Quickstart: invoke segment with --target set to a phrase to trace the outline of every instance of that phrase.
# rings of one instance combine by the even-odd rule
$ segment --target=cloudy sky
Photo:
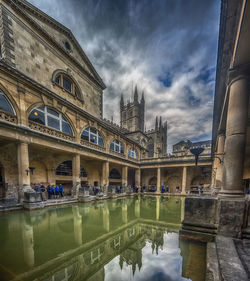
[[[146,102],[146,128],[151,129],[154,125],[156,115],[162,116],[164,121],[168,120],[168,142],[169,146],[182,139],[202,140],[211,138],[213,99],[216,64],[220,6],[220,0],[65,0],[30,0],[30,2],[66,26],[70,28],[102,78],[107,87],[104,93],[104,117],[111,119],[112,115],[115,121],[119,124],[119,103],[121,92],[126,100],[130,99],[132,94],[132,87],[137,84],[140,91],[144,90]]]

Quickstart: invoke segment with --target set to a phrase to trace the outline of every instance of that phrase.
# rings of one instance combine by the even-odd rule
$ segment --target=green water
[[[55,281],[78,280],[104,280],[108,281],[137,280],[153,280],[182,281],[180,280],[204,281],[206,245],[180,239],[178,233],[184,213],[184,198],[164,197],[141,197],[125,198],[73,205],[33,211],[23,211],[4,214],[0,214],[0,280],[38,280]]]

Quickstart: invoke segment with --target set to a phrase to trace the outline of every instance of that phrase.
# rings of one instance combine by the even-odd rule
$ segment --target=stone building
[[[197,142],[192,142],[189,140],[183,140],[173,145],[173,154],[178,157],[189,155],[191,155],[190,148],[198,147],[202,147],[204,150],[201,155],[210,155],[211,153],[211,142],[210,140]]]
[[[106,86],[70,30],[24,0],[0,0],[0,7],[0,38],[1,48],[0,71],[0,197],[7,199],[15,196],[20,198],[24,190],[36,183],[53,184],[63,183],[65,194],[76,196],[76,188],[80,183],[100,186],[106,188],[110,185],[144,185],[154,184],[160,191],[160,185],[172,181],[172,191],[177,183],[181,187],[183,192],[188,191],[191,183],[195,178],[203,175],[202,168],[211,166],[211,157],[203,157],[196,168],[192,157],[173,159],[165,156],[167,141],[167,124],[162,124],[161,118],[156,120],[155,130],[145,132],[144,127],[145,101],[143,97],[139,100],[137,89],[135,89],[133,105],[126,106],[121,102],[121,127],[103,118],[103,91]],[[132,110],[132,119],[128,119],[127,114]],[[122,117],[126,111],[126,117]],[[131,120],[132,126],[128,124]],[[174,180],[170,181],[171,176]]]
[[[126,135],[137,142],[143,147],[147,149],[147,153],[148,157],[162,157],[166,155],[167,151],[167,122],[163,123],[161,116],[158,124],[158,117],[156,117],[155,125],[155,129],[145,131],[145,101],[144,92],[142,92],[140,102],[139,102],[137,85],[134,90],[133,96],[134,98],[131,103],[129,99],[126,105],[124,102],[123,95],[121,96],[120,105],[120,123],[121,127],[127,130]]]

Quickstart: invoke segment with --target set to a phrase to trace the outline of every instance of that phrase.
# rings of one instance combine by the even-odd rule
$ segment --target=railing
[[[66,140],[74,142],[73,141],[76,139],[72,136],[62,132],[45,126],[29,120],[29,128],[33,130],[38,131],[45,134],[56,137],[62,139]]]
[[[17,117],[14,115],[10,113],[6,112],[0,110],[0,119],[1,121],[5,121],[13,123],[15,123],[16,125],[17,121]]]
[[[186,155],[184,156],[172,156],[156,158],[151,158],[141,159],[142,164],[143,163],[145,163],[160,162],[158,163],[165,161],[169,162],[184,161],[194,161],[195,159],[196,158],[192,155]],[[211,155],[207,154],[209,155],[205,154],[207,155],[200,155],[199,157],[199,161],[211,161]]]
[[[102,151],[104,152],[106,151],[105,147],[100,146],[98,145],[85,140],[81,139],[81,141],[80,141],[82,145],[92,148],[96,150]]]
[[[109,150],[109,153],[122,158],[125,158],[125,154],[124,153],[120,153],[112,150]]]

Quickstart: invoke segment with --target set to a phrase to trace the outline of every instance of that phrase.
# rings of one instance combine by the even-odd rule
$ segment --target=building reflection
[[[18,253],[18,248],[16,255],[24,256],[25,272],[20,271],[17,278],[21,280],[54,280],[105,280],[105,265],[118,256],[121,271],[125,265],[131,267],[133,274],[143,266],[143,256],[142,252],[147,242],[151,244],[152,253],[157,255],[164,244],[164,233],[169,232],[178,232],[182,217],[184,200],[174,199],[164,200],[160,197],[153,197],[148,200],[138,197],[78,205],[50,210],[27,212],[20,214],[22,239],[22,253]],[[180,240],[180,246],[183,258],[183,273],[190,279],[193,273],[189,269],[195,261],[195,249],[193,254],[189,244]]]

